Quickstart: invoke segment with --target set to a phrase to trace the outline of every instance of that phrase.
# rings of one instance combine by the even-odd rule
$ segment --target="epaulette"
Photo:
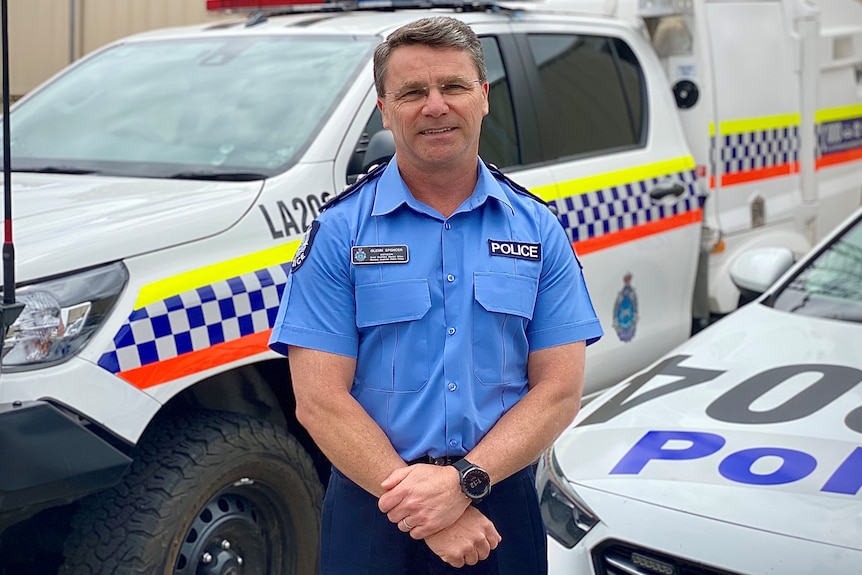
[[[385,169],[387,162],[372,166],[367,172],[358,176],[355,182],[346,187],[336,195],[328,200],[321,206],[320,211],[322,212],[328,209],[342,201],[351,195],[368,182],[379,177]]]
[[[515,192],[530,198],[544,205],[556,215],[557,213],[556,206],[547,202],[510,178],[499,170],[497,167],[483,160],[484,164],[495,178],[511,187]]]

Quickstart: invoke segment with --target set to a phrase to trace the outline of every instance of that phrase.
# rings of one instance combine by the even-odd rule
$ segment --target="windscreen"
[[[811,316],[848,321],[862,322],[862,219],[859,219],[842,234],[834,239],[795,276],[777,295],[774,302],[775,308]]]
[[[121,176],[255,179],[273,176],[294,164],[369,58],[378,38],[296,36],[290,37],[248,36],[200,38],[127,43],[115,46],[71,68],[33,96],[20,102],[11,113],[12,166],[15,171],[98,173]]]

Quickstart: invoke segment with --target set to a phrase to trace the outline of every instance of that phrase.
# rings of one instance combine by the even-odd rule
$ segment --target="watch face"
[[[486,472],[478,468],[472,468],[467,471],[463,478],[463,484],[465,493],[470,497],[475,499],[484,497],[488,492],[490,488],[490,478]]]

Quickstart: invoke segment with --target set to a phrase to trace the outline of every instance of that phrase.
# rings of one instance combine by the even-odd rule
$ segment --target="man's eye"
[[[421,98],[425,96],[425,90],[416,88],[418,89],[407,90],[402,92],[400,98],[402,99],[413,100]]]
[[[448,83],[441,86],[441,91],[445,94],[459,94],[467,91],[468,87],[462,84],[454,83]]]

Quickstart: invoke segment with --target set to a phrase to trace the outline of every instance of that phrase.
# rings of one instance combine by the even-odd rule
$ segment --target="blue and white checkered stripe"
[[[648,193],[657,185],[666,181],[668,177],[656,178],[618,185],[572,196],[550,202],[556,209],[562,223],[573,242],[620,231],[701,208],[704,198],[699,194],[696,184],[696,173],[694,169],[681,172],[675,175],[687,189],[683,198],[669,205],[653,200]]]
[[[785,127],[718,136],[723,139],[720,162],[722,162],[724,174],[731,174],[796,163],[799,157],[799,127],[794,125]]]
[[[98,365],[114,373],[126,371],[256,333],[271,329],[275,321],[281,297],[290,267],[289,263],[219,281],[148,305],[133,312],[114,338],[112,347],[100,357]]]

